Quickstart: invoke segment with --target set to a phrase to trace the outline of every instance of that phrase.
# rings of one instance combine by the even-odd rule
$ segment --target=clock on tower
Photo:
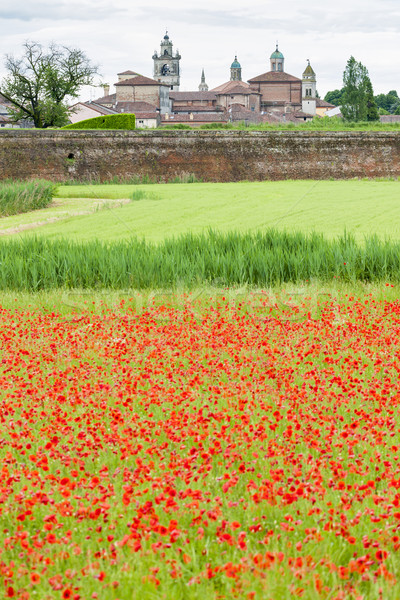
[[[179,91],[180,79],[180,64],[179,64],[181,57],[178,50],[173,55],[173,45],[168,35],[167,31],[161,43],[159,55],[156,50],[153,55],[154,71],[154,79],[169,86],[171,90]]]

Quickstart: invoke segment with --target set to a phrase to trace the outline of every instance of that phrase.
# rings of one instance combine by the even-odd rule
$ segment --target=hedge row
[[[136,118],[134,114],[126,113],[113,115],[106,115],[84,120],[76,123],[65,126],[61,129],[81,129],[85,130],[90,129],[121,129],[130,130],[135,129],[135,124]]]

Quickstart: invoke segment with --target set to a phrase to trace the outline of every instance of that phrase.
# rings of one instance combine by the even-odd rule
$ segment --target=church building
[[[209,90],[203,67],[198,91],[179,92],[181,82],[180,67],[181,56],[178,50],[175,51],[167,30],[161,42],[159,52],[155,51],[152,57],[153,63],[153,79],[131,70],[118,73],[118,80],[115,84],[115,93],[110,94],[109,85],[104,85],[104,96],[92,102],[78,103],[71,114],[71,119],[75,122],[95,113],[110,114],[121,112],[132,112],[136,114],[139,125],[155,127],[162,123],[187,123],[193,126],[209,123],[225,123],[231,121],[243,121],[249,123],[291,121],[298,122],[312,119],[316,115],[323,115],[331,105],[317,98],[316,83],[316,75],[309,60],[301,79],[285,72],[285,59],[277,44],[269,59],[269,70],[244,82],[242,76],[242,67],[236,54],[230,66],[229,80]]]
[[[284,67],[284,55],[279,51],[277,43],[276,50],[270,55],[270,70],[262,74],[248,80],[251,89],[261,94],[261,111],[280,111],[287,112],[288,108],[292,112],[302,109],[302,80],[285,72]]]
[[[244,108],[256,112],[260,112],[260,100],[261,94],[258,92],[253,90],[249,84],[242,81],[241,66],[237,59],[237,55],[230,67],[230,80],[218,86],[212,90],[216,94],[217,100],[217,105],[224,107],[226,109],[233,105],[238,104]]]

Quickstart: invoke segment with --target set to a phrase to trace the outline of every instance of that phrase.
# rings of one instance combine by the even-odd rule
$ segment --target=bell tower
[[[164,84],[169,86],[171,90],[179,91],[180,79],[180,61],[181,57],[178,50],[173,55],[173,45],[166,30],[166,32],[161,42],[159,55],[156,50],[153,55],[154,70],[153,73],[154,79]]]
[[[308,59],[308,64],[305,70],[302,75],[302,111],[308,114],[316,115],[316,75],[310,64],[310,62]]]

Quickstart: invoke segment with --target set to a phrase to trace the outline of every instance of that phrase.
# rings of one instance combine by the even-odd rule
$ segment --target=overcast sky
[[[153,77],[152,53],[160,48],[160,42],[167,28],[175,48],[181,53],[181,90],[197,90],[203,69],[210,89],[230,79],[229,67],[236,53],[241,64],[243,81],[270,70],[269,57],[277,41],[285,59],[285,71],[300,78],[309,58],[317,76],[317,88],[322,98],[328,91],[341,87],[343,71],[351,54],[368,68],[375,94],[395,89],[400,93],[400,0],[382,0],[375,2],[364,0],[335,0],[330,3],[313,0],[307,2],[259,0],[204,0],[194,3],[187,0],[150,0],[148,5],[139,0],[0,0],[0,79],[5,75],[4,54],[21,55],[23,41],[32,40],[46,45],[52,41],[84,50],[90,59],[99,65],[101,74],[97,82],[116,83],[116,73],[130,69],[147,76]],[[85,89],[82,99],[92,99],[103,94],[96,89]]]

